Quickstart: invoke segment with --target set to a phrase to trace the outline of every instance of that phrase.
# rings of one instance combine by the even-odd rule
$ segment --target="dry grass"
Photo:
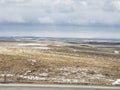
[[[91,48],[83,46],[77,46],[73,48],[73,46],[63,46],[57,47],[49,46],[53,49],[48,50],[44,50],[34,49],[30,47],[18,47],[13,45],[12,46],[12,42],[8,44],[11,44],[11,45],[6,45],[9,43],[6,42],[2,43],[0,46],[0,74],[6,73],[16,75],[13,77],[8,77],[8,80],[12,80],[16,81],[27,82],[25,81],[40,83],[38,82],[51,83],[83,83],[92,84],[109,85],[115,80],[119,78],[120,78],[120,59],[119,61],[120,55],[118,54],[110,53],[113,51],[107,50],[100,50],[95,47],[93,48]],[[18,78],[17,75],[24,75],[27,71],[31,71],[25,75],[39,76],[41,73],[48,73],[48,75],[46,76],[40,76],[41,77],[46,79],[42,80],[31,80],[22,78]],[[83,51],[73,51],[74,48]],[[2,80],[3,80],[2,76],[1,79]]]

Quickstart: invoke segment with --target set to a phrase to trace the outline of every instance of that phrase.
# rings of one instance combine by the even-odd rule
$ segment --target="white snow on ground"
[[[113,85],[120,85],[120,79],[118,79],[111,84]]]
[[[116,50],[114,52],[115,54],[119,54],[120,52]]]
[[[29,75],[17,75],[16,77],[24,79],[35,80],[46,80],[46,78],[42,77],[35,76]],[[1,77],[4,77],[6,75],[6,77],[14,77],[16,75],[13,74],[0,74]],[[30,72],[32,71],[29,71],[26,73]]]
[[[35,63],[38,61],[34,60],[30,60]]]
[[[8,77],[13,77],[15,75],[11,74],[0,74],[1,77],[4,77],[6,75]]]
[[[44,77],[48,76],[50,74],[43,72],[45,73],[40,73],[39,76]]]
[[[7,77],[17,77],[22,79],[35,80],[42,80],[42,81],[46,80],[60,83],[87,83],[85,82],[90,83],[89,80],[104,80],[113,82],[112,85],[120,85],[120,79],[117,79],[114,83],[113,80],[108,78],[105,76],[101,74],[95,73],[97,72],[92,73],[92,70],[88,70],[87,68],[78,68],[68,67],[64,67],[60,68],[57,68],[57,69],[59,73],[57,75],[53,76],[52,77],[52,73],[55,73],[53,72],[50,73],[47,68],[44,72],[42,72],[36,75],[32,75],[32,71],[28,69],[27,68],[26,72],[22,75],[6,74]],[[31,63],[35,63],[38,61],[33,59],[29,60]],[[0,74],[1,77],[3,77],[6,75],[4,74]]]
[[[43,44],[33,43],[20,43],[16,45],[19,46],[39,46],[44,47],[49,46],[47,44]]]
[[[87,80],[102,80],[111,81],[113,80],[106,77],[107,76],[98,73],[93,70],[90,70],[86,68],[79,68],[67,67],[63,67],[61,68],[57,68],[58,71],[62,71],[62,75],[65,77],[66,77],[64,80],[62,79],[64,81],[65,81],[67,77],[68,77],[72,75],[73,77],[68,79],[72,80],[69,82],[73,82],[74,84],[75,80],[78,80],[78,82],[84,82],[82,83],[90,82]]]
[[[19,75],[18,77],[25,79],[34,80],[46,80],[46,78],[35,76],[34,76],[30,75],[32,76],[28,75],[30,76],[24,75]]]
[[[51,48],[48,47],[32,47],[35,49],[43,49],[46,50]]]
[[[32,72],[33,71],[30,70],[26,71],[24,75],[26,75]]]
[[[36,49],[44,49],[45,50],[50,49],[47,44],[43,44],[33,43],[20,43],[15,46],[24,47],[30,47]]]

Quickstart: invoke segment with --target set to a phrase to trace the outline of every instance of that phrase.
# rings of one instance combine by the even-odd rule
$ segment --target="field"
[[[119,41],[109,41],[103,40],[105,41],[99,40],[92,41],[88,40],[70,40],[54,40],[40,39],[42,40],[34,39],[26,39],[18,38],[20,39],[6,40],[0,40],[0,81],[3,82],[16,82],[20,83],[24,82],[29,83],[58,83],[75,84],[96,85],[112,85],[112,84],[115,80],[120,78],[120,52],[119,54],[120,48]]]

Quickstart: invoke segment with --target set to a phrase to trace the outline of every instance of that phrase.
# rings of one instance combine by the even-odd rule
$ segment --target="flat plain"
[[[0,40],[0,81],[3,82],[7,82],[28,83],[47,83],[54,84],[52,83],[65,84],[73,84],[94,85],[112,85],[113,82],[120,78],[120,52],[119,54],[120,48],[119,41],[101,40],[97,40],[93,41],[89,40],[54,40],[40,39],[42,40],[34,39],[24,39],[18,38],[20,39],[8,40]]]

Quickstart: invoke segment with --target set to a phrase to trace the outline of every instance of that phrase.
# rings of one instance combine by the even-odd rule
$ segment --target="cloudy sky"
[[[120,38],[120,0],[0,0],[0,36],[31,36],[50,37],[70,37],[89,38]]]

